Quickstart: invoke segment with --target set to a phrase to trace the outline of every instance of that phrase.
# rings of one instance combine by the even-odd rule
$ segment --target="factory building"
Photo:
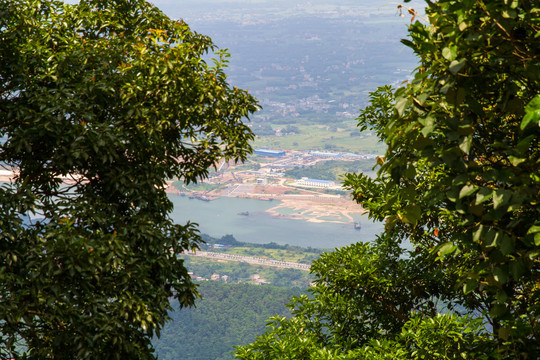
[[[320,188],[328,188],[335,187],[336,185],[334,181],[325,180],[302,178],[303,179],[297,180],[297,184],[303,186],[315,187]]]
[[[262,149],[258,149],[254,151],[254,154],[263,156],[274,157],[283,157],[287,154],[283,151],[274,150]]]

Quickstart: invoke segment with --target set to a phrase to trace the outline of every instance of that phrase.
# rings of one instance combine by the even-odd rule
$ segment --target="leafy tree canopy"
[[[164,327],[160,339],[154,339],[154,343],[159,359],[168,360],[220,360],[233,359],[232,351],[234,345],[249,343],[264,330],[267,318],[274,315],[289,316],[289,312],[284,305],[291,296],[301,294],[302,290],[298,288],[280,288],[269,285],[223,284],[216,281],[202,281],[198,288],[204,299],[198,301],[196,307],[182,310],[171,314],[173,320]],[[173,301],[172,306],[177,307]]]
[[[317,279],[312,290],[313,298],[297,297],[292,319],[275,318],[266,334],[250,345],[238,348],[237,357],[244,359],[292,358],[329,359],[492,359],[537,359],[540,355],[540,151],[538,140],[540,133],[540,9],[536,1],[439,0],[426,2],[429,23],[415,22],[409,28],[410,38],[402,42],[414,50],[420,61],[412,80],[396,90],[386,86],[371,94],[371,104],[361,112],[359,119],[361,129],[372,128],[388,146],[386,156],[378,160],[380,168],[376,179],[360,174],[347,174],[345,184],[373,218],[386,223],[385,230],[374,244],[356,244],[324,256],[311,267]]]
[[[229,86],[224,71],[228,54],[214,46],[210,38],[193,32],[184,22],[171,20],[156,8],[142,0],[83,0],[75,6],[52,0],[0,0],[0,114],[0,164],[19,173],[13,183],[0,186],[0,358],[59,359],[153,359],[150,339],[159,332],[167,318],[170,297],[176,297],[181,307],[193,305],[197,292],[177,254],[196,245],[200,238],[194,224],[175,225],[168,216],[172,206],[165,193],[165,180],[176,177],[190,183],[205,177],[209,168],[221,159],[244,160],[251,149],[248,143],[254,136],[241,119],[258,109],[255,99],[245,91]],[[209,63],[202,58],[210,52],[217,57]]]

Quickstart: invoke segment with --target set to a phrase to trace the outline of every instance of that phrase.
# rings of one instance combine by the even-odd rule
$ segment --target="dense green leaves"
[[[414,50],[421,62],[411,80],[398,89],[383,87],[370,95],[371,104],[360,113],[360,129],[371,128],[389,146],[385,157],[380,159],[377,179],[360,174],[347,174],[345,184],[373,218],[387,223],[377,245],[371,248],[380,258],[404,245],[412,250],[394,262],[371,263],[368,253],[357,253],[351,248],[338,251],[339,257],[325,256],[313,269],[330,294],[345,294],[358,307],[346,310],[355,316],[365,317],[362,322],[347,327],[350,342],[305,336],[310,348],[337,351],[345,360],[356,345],[354,358],[429,358],[474,358],[535,359],[540,356],[540,261],[539,234],[540,156],[538,116],[540,85],[540,10],[535,1],[467,1],[441,0],[427,2],[428,25],[417,21],[409,27],[410,39],[402,41]],[[240,358],[265,358],[281,340],[278,336],[297,323],[314,322],[339,312],[340,307],[327,300],[327,293],[319,293],[319,283],[314,289],[314,298],[302,304],[298,309],[317,309],[316,313],[297,312],[297,319],[279,323],[250,347],[241,349]],[[385,304],[402,304],[405,316],[402,322],[386,317],[393,312],[379,313],[372,311],[378,301],[363,302],[367,286],[373,286],[372,292],[380,294]],[[452,315],[435,315],[431,307],[417,307],[416,301],[441,300]],[[351,262],[371,264],[357,269],[339,282],[333,282]],[[326,322],[329,329],[323,334],[331,334],[339,329],[339,323]],[[395,286],[408,296],[403,299],[390,292]],[[363,331],[365,338],[355,332],[369,324],[374,331]],[[380,266],[389,271],[380,278]],[[420,275],[413,277],[414,272],[397,269],[415,269]]]
[[[194,224],[175,225],[168,216],[172,206],[164,191],[166,180],[176,176],[189,183],[205,177],[209,168],[221,159],[244,160],[250,150],[249,142],[254,136],[241,119],[257,109],[256,101],[246,92],[228,85],[223,71],[228,54],[216,49],[209,38],[195,33],[183,21],[173,21],[145,1],[133,0],[88,0],[72,6],[56,1],[18,0],[0,0],[0,136],[4,141],[0,149],[0,163],[18,172],[16,182],[0,187],[0,357],[42,359],[153,358],[149,339],[158,333],[167,318],[170,297],[177,297],[181,307],[192,305],[197,293],[177,253],[197,246],[199,236]],[[217,58],[212,65],[206,64],[202,56],[215,50]]]
[[[285,289],[267,285],[262,286],[243,284],[224,284],[214,281],[205,281],[200,283],[199,288],[202,298],[195,307],[171,313],[172,321],[165,326],[159,339],[154,339],[154,343],[159,359],[168,360],[201,360],[214,359],[219,360],[232,359],[233,346],[250,342],[264,330],[268,317],[273,316],[288,316],[290,313],[284,305],[288,302],[288,298],[302,292],[299,288]],[[173,308],[178,305],[173,303]]]
[[[272,317],[265,334],[248,346],[238,348],[236,356],[241,359],[418,359],[428,358],[439,359],[488,358],[494,344],[483,327],[481,319],[435,314],[442,308],[433,302],[436,295],[443,297],[446,292],[443,276],[439,270],[431,271],[401,257],[402,252],[395,244],[385,243],[380,239],[379,245],[357,244],[326,254],[313,265],[315,273],[320,276],[311,290],[311,297],[305,296],[296,297],[290,305],[294,318]]]
[[[537,70],[540,49],[537,40],[539,14],[530,1],[498,2],[469,2],[439,1],[428,6],[429,25],[413,24],[410,29],[412,41],[408,42],[420,58],[421,64],[412,81],[393,93],[394,113],[374,119],[367,124],[381,132],[389,147],[377,181],[379,187],[369,186],[364,179],[349,176],[347,183],[355,192],[356,198],[378,218],[385,217],[391,226],[387,233],[398,233],[408,237],[415,249],[428,249],[439,256],[432,266],[438,266],[454,279],[456,293],[453,297],[460,298],[459,289],[482,300],[472,308],[485,315],[494,328],[494,336],[500,339],[501,353],[516,351],[513,356],[521,356],[521,351],[536,355],[537,347],[526,345],[537,341],[538,333],[538,245],[534,242],[530,232],[538,223],[539,156],[537,116],[540,81]],[[375,98],[388,97],[388,89],[380,89]],[[385,195],[375,195],[374,189],[385,188]],[[412,167],[416,170],[410,175],[402,170]],[[511,346],[504,341],[513,337],[515,344]],[[411,215],[411,207],[423,210]]]

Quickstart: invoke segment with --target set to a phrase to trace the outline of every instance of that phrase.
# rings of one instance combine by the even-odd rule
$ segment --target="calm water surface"
[[[265,201],[252,199],[230,198],[220,198],[213,201],[207,202],[174,194],[168,194],[174,205],[174,210],[171,215],[175,223],[184,224],[189,220],[198,223],[201,232],[218,238],[231,233],[238,241],[254,243],[266,243],[273,242],[304,247],[325,248],[331,249],[348,245],[359,241],[364,242],[374,240],[376,235],[382,231],[382,224],[369,221],[366,216],[356,215],[354,220],[360,222],[362,226],[361,230],[355,230],[352,224],[318,223],[312,223],[302,220],[294,220],[272,217],[264,211],[277,205],[278,201]],[[242,216],[237,213],[249,211],[249,216]],[[0,182],[2,186],[8,183]]]
[[[366,216],[359,215],[354,219],[362,224],[361,230],[355,230],[352,224],[318,223],[312,223],[301,220],[294,220],[272,217],[264,211],[277,205],[277,201],[265,201],[252,199],[230,198],[221,198],[213,201],[207,202],[170,193],[170,197],[174,204],[174,210],[171,216],[176,223],[183,224],[188,220],[198,223],[200,231],[214,237],[220,237],[224,235],[231,234],[239,241],[255,243],[264,243],[275,242],[279,244],[287,244],[305,247],[324,248],[334,248],[348,245],[360,241],[364,242],[373,240],[376,234],[382,231],[382,224],[370,222]],[[249,212],[249,216],[238,215],[238,212]]]

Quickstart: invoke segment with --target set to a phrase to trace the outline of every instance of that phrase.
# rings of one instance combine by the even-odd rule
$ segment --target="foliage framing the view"
[[[461,359],[516,358],[537,359],[540,354],[540,208],[540,151],[538,143],[540,112],[540,9],[537,2],[528,0],[496,1],[467,1],[441,0],[427,3],[428,25],[416,21],[409,28],[410,38],[402,42],[414,50],[421,61],[413,79],[397,90],[385,86],[371,95],[371,105],[362,111],[359,120],[361,129],[373,129],[388,146],[385,158],[379,158],[380,169],[375,180],[361,174],[348,174],[345,183],[353,192],[355,200],[368,210],[372,218],[386,222],[385,230],[373,245],[356,244],[323,256],[311,267],[316,277],[312,298],[300,297],[295,299],[292,319],[274,318],[267,332],[251,345],[238,348],[237,357],[243,359],[301,358],[318,359]],[[411,16],[418,16],[411,8]]]
[[[223,71],[228,54],[215,48],[210,38],[192,32],[185,22],[172,20],[143,0],[84,0],[74,6],[51,0],[0,0],[0,136],[3,140],[0,149],[0,163],[18,173],[14,183],[0,186],[0,357],[23,359],[154,359],[150,341],[168,319],[169,297],[176,297],[181,307],[192,305],[198,293],[177,253],[196,247],[200,238],[194,224],[174,225],[169,216],[172,206],[165,192],[165,180],[176,177],[190,183],[206,177],[209,168],[221,159],[244,160],[251,149],[252,132],[241,120],[258,108],[256,100],[245,91],[229,86]],[[209,66],[201,57],[214,51],[219,57]]]

